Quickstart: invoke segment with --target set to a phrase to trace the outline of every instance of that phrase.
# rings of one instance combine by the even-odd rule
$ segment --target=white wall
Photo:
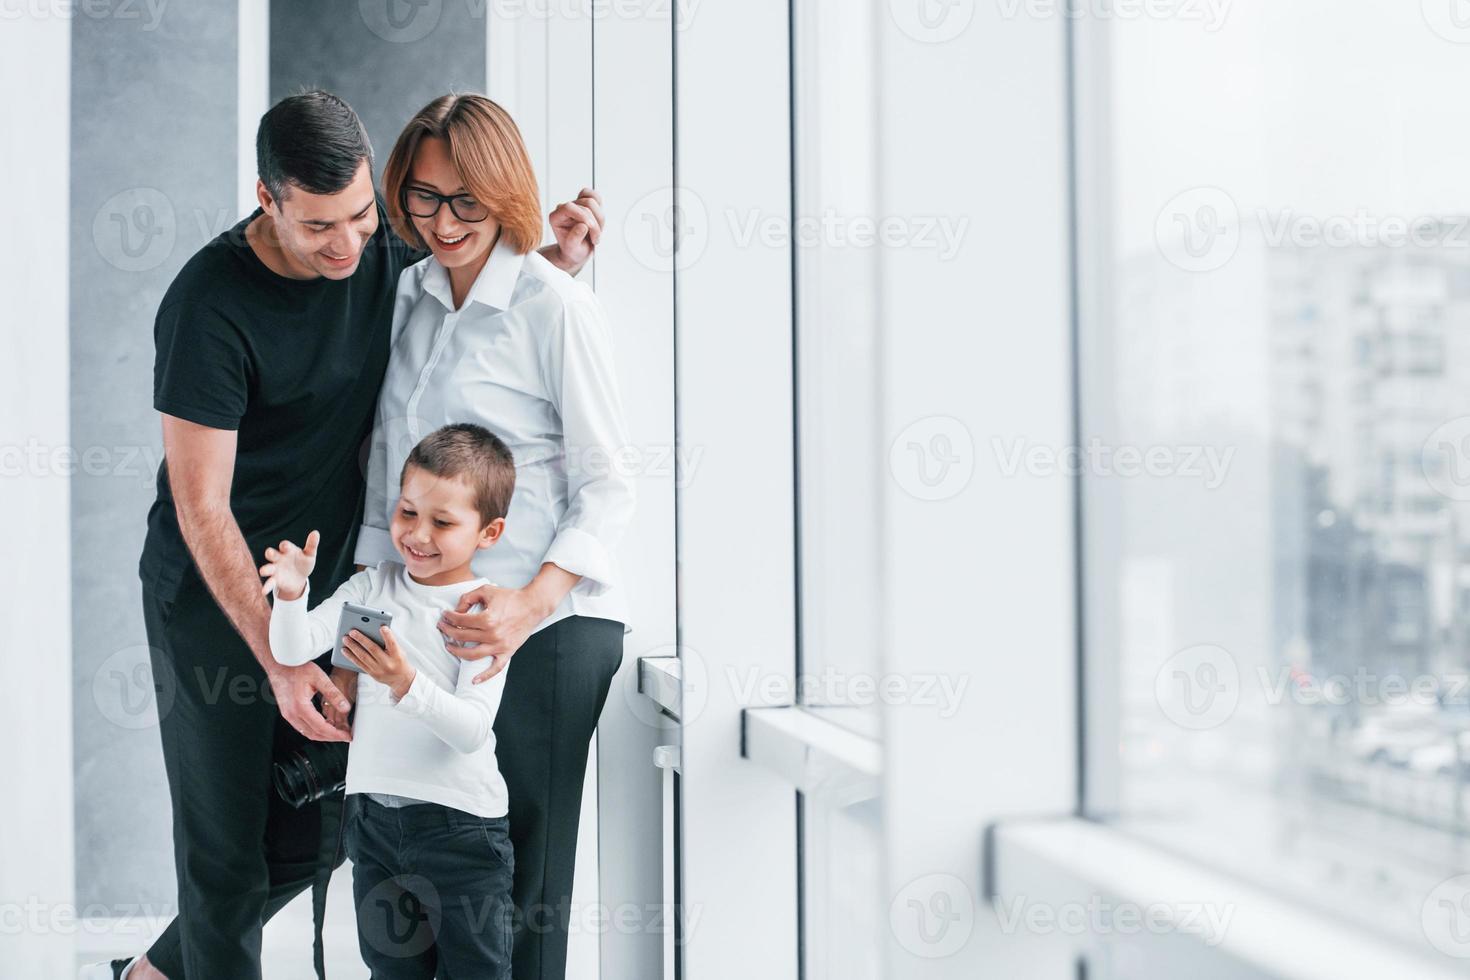
[[[0,968],[6,976],[46,978],[67,976],[72,967],[74,873],[72,791],[69,480],[49,464],[37,466],[27,459],[29,445],[58,450],[69,443],[69,320],[68,303],[70,20],[44,13],[7,15],[0,33],[0,86],[9,94],[0,113],[0,185],[26,190],[9,195],[6,233],[0,236],[0,269],[4,269],[6,305],[0,335],[8,355],[0,359],[0,509],[8,518],[0,585],[4,684],[0,686],[0,741],[5,745],[7,802],[0,815],[0,927],[4,953]]]

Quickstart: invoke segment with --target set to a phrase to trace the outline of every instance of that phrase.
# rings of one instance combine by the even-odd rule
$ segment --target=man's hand
[[[358,630],[351,630],[343,640],[343,654],[371,677],[390,689],[395,699],[400,699],[405,696],[416,675],[416,671],[408,661],[389,627],[383,626],[380,630],[383,642],[381,646]]]
[[[261,566],[259,571],[264,581],[261,593],[269,594],[274,586],[277,597],[290,601],[299,599],[305,590],[309,576],[314,568],[320,536],[318,531],[314,530],[309,533],[304,546],[300,548],[285,539],[275,548],[268,547],[264,553],[268,563]]]
[[[314,695],[321,694],[324,704],[334,705],[344,716],[350,708],[350,704],[322,670],[312,662],[296,667],[276,667],[267,674],[280,712],[295,730],[311,740],[325,742],[350,741],[350,732],[334,727],[317,710],[312,702]]]
[[[350,723],[348,717],[350,707],[356,698],[358,673],[342,667],[334,667],[330,676],[332,684],[337,687],[349,707],[339,710],[337,699],[329,698],[324,700],[323,711],[328,721],[334,726],[344,731],[350,732]]]
[[[543,597],[530,589],[509,589],[485,585],[463,594],[455,610],[443,612],[438,628],[445,637],[446,650],[463,660],[493,658],[491,666],[473,679],[476,685],[498,674],[534,630],[555,608],[555,602],[548,607]],[[484,607],[478,612],[469,612],[476,605]]]
[[[559,204],[550,215],[549,220],[557,244],[542,249],[542,254],[555,265],[572,275],[576,275],[590,258],[601,236],[603,229],[602,199],[597,191],[591,188],[583,188],[575,201]]]

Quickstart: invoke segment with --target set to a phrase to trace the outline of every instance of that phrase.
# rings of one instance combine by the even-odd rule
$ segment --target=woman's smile
[[[448,251],[458,250],[469,238],[471,233],[467,232],[454,237],[446,237],[434,232],[434,237],[441,249]]]

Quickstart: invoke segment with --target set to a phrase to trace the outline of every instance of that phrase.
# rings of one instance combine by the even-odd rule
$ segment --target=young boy
[[[437,628],[442,611],[455,608],[460,596],[483,583],[471,570],[471,557],[500,539],[515,482],[512,454],[498,437],[476,425],[460,424],[443,427],[424,438],[407,457],[389,534],[404,563],[387,562],[355,574],[327,599],[308,611],[308,578],[320,536],[313,530],[302,548],[288,542],[267,551],[261,574],[275,598],[269,632],[272,655],[284,665],[303,664],[334,645],[341,606],[349,602],[392,613],[392,624],[375,637],[353,630],[343,645],[345,655],[360,668],[346,786],[349,802],[345,841],[351,859],[361,954],[377,980],[455,976],[509,980],[512,942],[512,848],[508,835],[506,787],[496,764],[493,726],[506,678],[503,672],[478,685],[472,681],[485,665],[450,655]],[[332,679],[349,691],[344,668],[335,668]]]

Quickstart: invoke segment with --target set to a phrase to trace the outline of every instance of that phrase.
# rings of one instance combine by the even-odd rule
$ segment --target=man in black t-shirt
[[[112,963],[113,976],[257,980],[263,923],[295,895],[331,871],[317,856],[324,835],[335,837],[337,799],[292,810],[271,789],[271,764],[284,745],[349,739],[312,702],[316,696],[348,706],[319,666],[281,667],[271,657],[268,642],[269,609],[256,575],[265,547],[322,532],[311,592],[327,596],[348,576],[362,507],[361,457],[386,364],[397,279],[404,268],[421,257],[393,235],[373,186],[371,149],[361,123],[346,102],[325,92],[312,92],[284,99],[263,116],[256,141],[261,209],[193,255],[170,286],[157,314],[154,405],[163,416],[164,459],[140,565],[145,619],[161,703],[160,727],[171,798],[180,914],[143,958]],[[560,205],[551,217],[558,244],[543,251],[551,261],[573,272],[588,258],[602,228],[599,199],[586,189],[576,203]]]

